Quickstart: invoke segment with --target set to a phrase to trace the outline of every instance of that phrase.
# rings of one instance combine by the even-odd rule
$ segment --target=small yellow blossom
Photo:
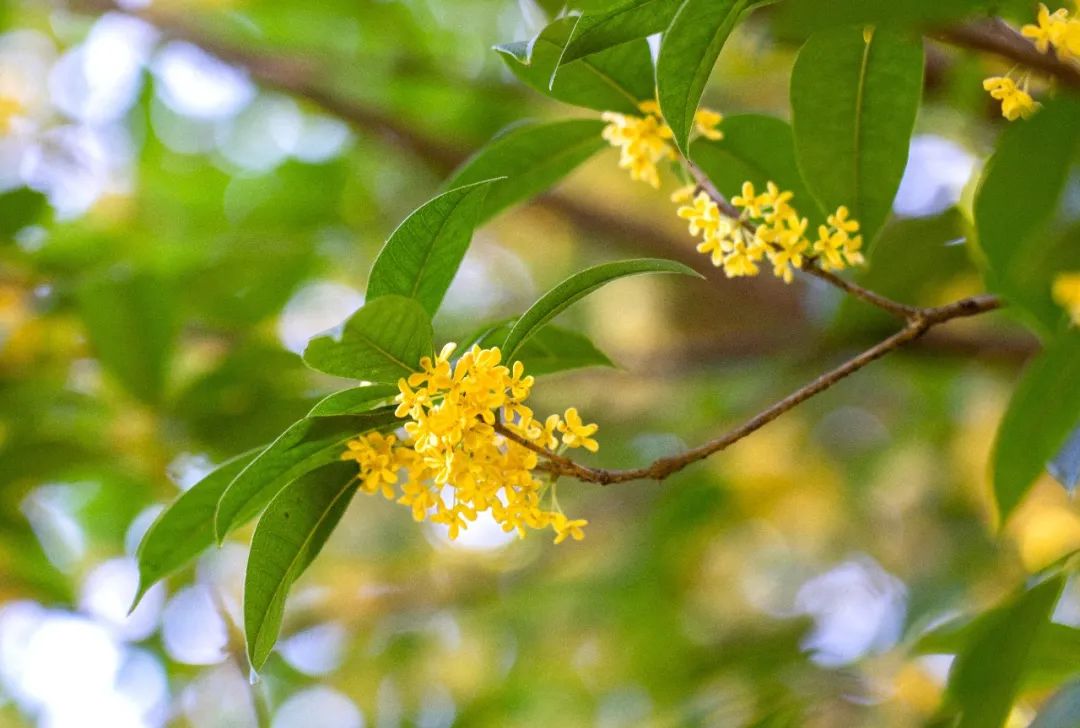
[[[1020,118],[1029,119],[1035,112],[1039,106],[1027,91],[1026,84],[1024,88],[1018,87],[1013,79],[1006,77],[993,77],[985,80],[983,84],[984,89],[990,93],[991,97],[1002,102],[1002,115],[1011,122]]]
[[[1037,24],[1024,25],[1021,31],[1023,35],[1033,40],[1038,50],[1043,53],[1047,53],[1051,46],[1059,46],[1063,41],[1069,19],[1068,10],[1063,8],[1051,13],[1045,4],[1040,3],[1037,18]]]
[[[420,371],[399,380],[396,415],[404,421],[405,440],[373,431],[352,439],[341,457],[358,463],[361,490],[380,494],[410,508],[413,518],[443,524],[453,540],[481,513],[489,512],[505,531],[524,535],[525,528],[555,528],[557,543],[569,537],[580,540],[585,520],[569,520],[558,507],[547,511],[540,503],[546,484],[533,474],[540,461],[536,451],[496,431],[496,422],[539,449],[554,451],[560,445],[556,433],[560,433],[564,445],[597,451],[598,443],[589,437],[599,429],[595,424],[585,425],[574,407],[566,411],[566,420],[555,414],[540,423],[525,404],[535,382],[520,362],[503,366],[500,349],[474,346],[453,362],[454,345],[450,344],[433,357],[421,358]]]
[[[793,204],[793,192],[780,189],[774,182],[767,182],[765,191],[759,194],[752,183],[747,181],[731,200],[732,205],[740,210],[737,219],[724,214],[716,201],[705,192],[700,192],[691,203],[678,208],[677,215],[688,221],[690,234],[702,238],[696,250],[710,256],[713,264],[722,269],[728,278],[751,276],[759,274],[758,263],[765,257],[772,265],[773,273],[787,284],[794,279],[794,269],[802,268],[809,258],[820,259],[823,269],[838,270],[865,262],[861,253],[863,238],[857,234],[860,228],[859,222],[851,218],[849,209],[842,206],[826,219],[829,224],[820,226],[818,240],[812,246],[806,235],[808,220],[800,216]],[[678,199],[687,200],[684,193]]]
[[[639,103],[640,116],[615,112],[603,112],[601,119],[607,123],[602,132],[602,138],[621,150],[619,167],[629,171],[633,180],[645,182],[655,188],[660,187],[659,164],[679,157],[672,143],[674,134],[662,117],[658,103],[654,99]],[[717,112],[701,108],[695,114],[695,129],[705,138],[716,140],[722,138],[722,133],[717,128],[723,117]]]
[[[673,192],[670,197],[671,202],[677,204],[682,205],[693,199],[695,192],[697,188],[696,185],[690,184],[679,188]]]
[[[716,127],[723,121],[723,115],[718,112],[702,108],[695,113],[694,119],[695,127],[700,135],[705,138],[714,141],[722,140],[724,137],[723,132]]]
[[[1080,272],[1058,274],[1053,284],[1052,294],[1055,301],[1067,311],[1074,325],[1080,326]]]
[[[583,447],[592,452],[596,452],[599,447],[597,442],[590,437],[598,431],[598,424],[584,424],[576,408],[571,407],[564,412],[564,422],[560,423],[557,428],[562,435],[563,444],[571,448]]]

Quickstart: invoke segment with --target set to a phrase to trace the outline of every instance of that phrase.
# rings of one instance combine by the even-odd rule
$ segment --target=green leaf
[[[785,35],[813,33],[824,29],[842,26],[891,24],[904,23],[919,27],[936,24],[983,12],[994,3],[983,0],[859,0],[855,2],[822,2],[818,0],[787,0],[778,7],[774,21],[778,34]]]
[[[139,586],[131,607],[132,611],[148,590],[158,581],[177,571],[214,543],[214,517],[219,499],[233,479],[257,456],[261,449],[257,448],[225,462],[184,493],[160,514],[143,537],[136,554],[139,568]]]
[[[998,430],[993,457],[994,489],[1001,520],[1005,520],[1049,462],[1058,454],[1070,434],[1080,423],[1080,343],[1080,331],[1072,330],[1053,341],[1026,369],[1015,391]]]
[[[385,243],[372,268],[367,289],[367,301],[373,301],[385,295],[398,295],[417,300],[430,316],[434,316],[468,248],[490,185],[497,180],[486,179],[453,189],[440,195],[423,205],[406,218]]]
[[[1080,724],[1080,682],[1073,682],[1060,690],[1045,703],[1032,723],[1028,728],[1074,728]]]
[[[378,406],[386,404],[394,398],[399,392],[398,387],[391,385],[375,384],[355,387],[339,391],[328,396],[321,400],[312,408],[307,417],[322,417],[363,414]]]
[[[515,125],[501,132],[460,167],[446,184],[449,188],[472,183],[482,179],[504,176],[506,180],[491,190],[484,202],[479,219],[480,224],[509,207],[543,192],[608,144],[600,135],[605,125],[601,120],[573,119],[550,123],[526,123]]]
[[[540,329],[518,348],[516,358],[525,364],[527,375],[540,376],[570,370],[595,366],[610,367],[615,366],[607,356],[601,351],[585,335],[549,324]],[[502,347],[516,320],[512,319],[491,327],[472,340],[483,348]]]
[[[999,728],[1004,725],[1027,668],[1033,645],[1047,625],[1064,585],[1064,576],[1056,576],[1018,595],[980,620],[970,642],[957,657],[951,670],[947,691],[949,705],[959,712],[958,728]]]
[[[634,114],[639,113],[638,103],[654,97],[654,76],[652,60],[647,43],[644,39],[621,45],[559,67],[558,76],[553,76],[574,23],[575,18],[563,18],[547,26],[533,41],[507,44],[495,48],[502,56],[510,69],[520,80],[543,94],[566,103],[600,111],[614,111]]]
[[[696,271],[678,262],[661,259],[636,259],[602,264],[577,273],[565,280],[543,296],[519,318],[510,331],[504,343],[504,361],[509,362],[519,359],[518,350],[547,323],[554,317],[578,300],[611,281],[628,276],[649,273],[675,273],[701,277]]]
[[[987,264],[986,284],[1023,310],[1034,325],[1044,331],[1053,331],[1064,318],[1062,310],[1054,304],[1050,296],[1053,274],[1069,263],[1080,264],[1074,233],[1055,245],[1048,242],[1047,229],[1062,196],[1069,170],[1080,144],[1080,101],[1066,96],[1047,103],[1031,120],[1010,124],[1000,139],[996,152],[988,164],[976,194],[974,210],[979,243]]]
[[[760,190],[770,181],[794,194],[793,205],[814,224],[824,220],[822,208],[806,189],[796,161],[793,133],[788,123],[776,117],[753,114],[726,117],[722,125],[724,139],[717,141],[700,139],[691,144],[690,157],[722,193],[729,198],[740,193],[742,182],[751,181]]]
[[[706,85],[721,50],[742,12],[747,6],[749,0],[684,0],[663,37],[657,61],[656,76],[659,102],[663,117],[673,131],[675,144],[684,154],[688,154],[690,133],[694,125],[694,116]]]
[[[15,234],[23,228],[36,222],[46,209],[47,203],[47,197],[42,193],[23,186],[0,194],[0,242],[6,242],[12,240]]]
[[[433,332],[429,316],[421,305],[412,299],[394,295],[388,295],[369,302],[346,321],[340,333],[315,337],[308,345],[303,354],[304,361],[312,368],[330,374],[371,382],[394,384],[398,379],[415,371],[421,357],[432,354]]]
[[[350,463],[335,463],[309,473],[281,492],[269,506],[257,526],[253,537],[246,573],[244,591],[244,623],[248,655],[253,669],[260,669],[268,657],[279,634],[287,595],[291,586],[316,557],[343,515],[358,487],[355,467]]]
[[[221,496],[214,517],[214,530],[219,543],[223,542],[228,533],[252,519],[284,488],[304,474],[329,463],[339,460],[348,440],[362,433],[394,425],[397,421],[392,406],[362,415],[312,418],[300,420],[284,432],[236,476]]]
[[[644,38],[667,29],[684,0],[628,0],[600,12],[584,14],[578,19],[561,60],[561,64],[565,65],[591,54],[595,54],[631,41]],[[560,68],[559,75],[564,72]]]
[[[161,277],[148,272],[125,269],[115,269],[87,280],[78,291],[79,308],[94,350],[103,368],[108,372],[134,396],[149,404],[159,404],[163,398],[176,331],[176,314],[170,287]]]
[[[920,38],[883,26],[874,30],[852,27],[825,31],[812,36],[800,51],[791,76],[791,99],[796,152],[803,179],[818,201],[830,211],[845,204],[860,222],[866,243],[871,243],[889,214],[907,162],[910,138],[920,103],[923,81],[923,51]]]

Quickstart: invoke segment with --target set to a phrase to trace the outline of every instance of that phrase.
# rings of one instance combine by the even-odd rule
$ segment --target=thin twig
[[[932,328],[951,320],[973,316],[1000,308],[1004,304],[996,295],[980,295],[959,300],[943,306],[919,309],[901,330],[804,386],[754,416],[741,425],[719,437],[676,456],[661,458],[644,467],[618,470],[588,467],[535,445],[500,426],[499,433],[544,457],[545,461],[538,469],[560,476],[572,477],[582,481],[604,485],[644,479],[661,481],[692,464],[723,450],[758,430],[800,404],[830,388],[847,377],[886,355],[921,337]]]
[[[997,18],[953,26],[934,33],[931,37],[951,45],[991,53],[1041,72],[1046,75],[1057,79],[1062,83],[1073,88],[1080,88],[1080,66],[1059,58],[1054,53],[1041,53],[1032,42],[1007,23]]]

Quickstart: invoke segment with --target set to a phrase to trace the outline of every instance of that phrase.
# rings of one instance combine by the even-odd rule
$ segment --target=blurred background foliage
[[[472,150],[513,121],[588,113],[557,106],[515,81],[490,46],[531,36],[546,23],[545,3],[503,0],[157,0],[152,4],[22,0],[4,5],[0,41],[0,99],[18,105],[0,142],[0,696],[0,726],[292,726],[915,726],[930,718],[940,701],[951,649],[917,643],[926,626],[988,607],[1038,570],[1080,546],[1080,512],[1049,475],[999,533],[989,495],[985,462],[1011,384],[1036,343],[1004,314],[957,322],[801,407],[732,449],[665,482],[599,487],[566,483],[560,498],[591,522],[586,541],[554,548],[543,535],[512,541],[482,522],[456,543],[380,499],[359,498],[290,601],[282,641],[259,683],[249,684],[237,627],[247,532],[151,593],[131,616],[125,614],[136,584],[133,549],[158,510],[222,460],[269,440],[342,382],[308,371],[297,354],[309,337],[337,323],[362,303],[366,274],[383,239]],[[601,426],[600,464],[631,467],[699,441],[747,416],[893,327],[880,313],[812,282],[725,281],[707,269],[663,195],[627,180],[609,149],[544,198],[501,215],[479,232],[440,315],[439,331],[459,332],[523,309],[543,290],[585,264],[643,253],[685,260],[710,275],[707,284],[644,277],[614,284],[567,314],[563,323],[588,333],[620,367],[561,374],[536,387],[539,412],[575,405]],[[863,283],[907,302],[930,305],[981,290],[968,248],[971,186],[1003,124],[979,84],[1003,62],[930,43],[926,94],[900,195]],[[788,114],[787,84],[807,2],[766,7],[739,28],[725,49],[705,102],[727,113]],[[1049,689],[1080,671],[1080,644],[1064,639],[1038,669],[1012,720],[1024,726]],[[1080,588],[1069,584],[1054,620],[1080,626]]]

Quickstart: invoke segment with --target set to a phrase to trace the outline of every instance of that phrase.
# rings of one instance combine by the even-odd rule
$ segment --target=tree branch
[[[1061,59],[1052,53],[1040,53],[1031,41],[1011,26],[998,18],[949,27],[934,33],[931,37],[951,45],[991,53],[1041,72],[1075,89],[1080,87],[1080,66]]]
[[[955,319],[974,316],[1000,308],[1004,304],[997,296],[981,295],[959,300],[943,306],[918,309],[901,330],[804,386],[754,416],[741,425],[719,437],[676,456],[661,458],[644,467],[618,470],[588,467],[549,451],[523,439],[499,424],[496,428],[501,434],[544,457],[546,461],[537,469],[559,476],[573,477],[584,482],[606,485],[644,479],[662,481],[673,474],[724,449],[755,432],[795,407],[830,388],[847,377],[888,354],[916,340],[934,327]]]

